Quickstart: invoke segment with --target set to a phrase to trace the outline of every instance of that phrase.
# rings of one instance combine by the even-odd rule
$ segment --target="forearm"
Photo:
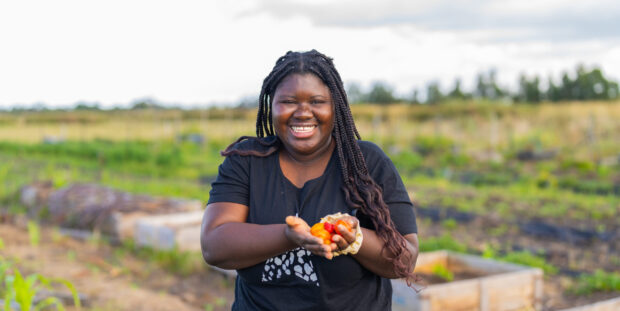
[[[389,252],[387,249],[383,250],[384,243],[378,236],[375,231],[365,228],[361,228],[364,237],[363,242],[358,253],[353,256],[359,263],[369,270],[378,275],[387,278],[400,278],[395,272],[393,263],[389,261],[386,257],[393,258],[394,254]],[[418,254],[417,237],[413,242],[409,236],[406,239],[407,250],[413,257],[412,265],[414,265]]]
[[[222,224],[206,232],[201,232],[201,241],[203,256],[208,264],[227,269],[238,269],[251,266],[282,253],[295,248],[297,246],[285,237],[284,232],[287,224],[261,225],[237,222],[231,222]]]

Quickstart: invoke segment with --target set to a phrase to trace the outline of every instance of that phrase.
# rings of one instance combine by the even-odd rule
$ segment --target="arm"
[[[399,278],[394,272],[394,266],[382,255],[381,250],[384,245],[373,230],[362,228],[364,236],[364,240],[358,253],[352,256],[366,268],[376,274],[386,278]],[[414,258],[412,270],[415,265],[418,254],[418,239],[417,234],[414,233],[403,236],[407,242],[407,248],[413,257]],[[394,254],[387,254],[391,257]]]
[[[330,250],[328,246],[322,245],[320,239],[310,235],[308,226],[304,221],[286,224],[261,225],[246,223],[248,212],[248,207],[239,203],[220,202],[209,204],[206,208],[201,228],[201,245],[203,257],[208,264],[227,269],[239,269],[251,266],[292,249],[301,246],[316,254],[325,256]]]

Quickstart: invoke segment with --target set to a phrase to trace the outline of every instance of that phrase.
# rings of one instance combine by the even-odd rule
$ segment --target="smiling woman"
[[[401,179],[389,158],[374,144],[361,140],[355,126],[340,77],[330,58],[314,50],[305,53],[289,52],[278,60],[274,68],[264,81],[259,100],[257,119],[257,137],[242,137],[221,153],[226,157],[213,184],[201,231],[201,241],[204,258],[209,264],[238,271],[233,310],[287,310],[350,309],[387,310],[391,308],[391,284],[388,278],[412,278],[418,250],[417,229],[412,205]],[[340,221],[330,242],[312,235],[309,224],[335,217]]]

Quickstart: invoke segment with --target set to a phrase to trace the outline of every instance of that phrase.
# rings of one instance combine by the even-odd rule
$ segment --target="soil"
[[[517,226],[509,226],[505,233],[498,235],[489,233],[498,225],[489,223],[487,219],[479,218],[466,223],[462,223],[449,231],[439,223],[433,223],[429,221],[419,221],[417,230],[427,236],[439,236],[447,232],[461,243],[465,243],[470,250],[483,250],[486,244],[501,248],[509,246],[515,251],[526,250],[535,254],[545,251],[547,263],[559,268],[559,272],[554,275],[544,274],[544,291],[543,310],[562,310],[568,308],[585,305],[613,298],[620,297],[620,292],[601,292],[583,296],[571,294],[568,290],[575,281],[575,276],[583,272],[592,272],[596,269],[604,269],[608,271],[620,271],[620,262],[611,258],[620,258],[620,250],[616,248],[610,243],[594,240],[585,245],[576,245],[569,242],[526,235],[519,231]]]
[[[457,281],[471,279],[481,277],[482,275],[477,273],[465,272],[453,272],[453,277],[452,281],[449,281],[439,276],[433,274],[429,274],[421,273],[416,275],[421,278],[421,284],[426,286],[428,285],[448,283],[448,282]]]
[[[24,276],[35,272],[48,278],[63,278],[73,283],[80,294],[85,296],[82,310],[114,311],[131,310],[174,310],[183,311],[206,310],[230,310],[233,299],[234,281],[219,272],[211,270],[205,263],[203,271],[187,276],[175,275],[154,264],[125,253],[119,261],[114,247],[104,243],[95,243],[64,236],[60,238],[51,228],[41,227],[41,237],[39,246],[31,246],[26,228],[22,225],[0,218],[0,236],[4,243],[4,248],[0,250],[0,256],[9,259],[19,268]],[[68,310],[76,309],[69,306]]]
[[[119,257],[115,247],[108,244],[76,239],[67,236],[59,237],[52,228],[41,226],[41,243],[37,246],[30,245],[25,222],[6,215],[0,216],[0,237],[4,243],[4,248],[0,250],[0,256],[9,259],[19,267],[23,274],[38,273],[49,278],[59,277],[71,281],[82,295],[86,297],[84,310],[110,311],[116,310],[230,310],[234,295],[234,280],[218,271],[212,270],[204,263],[204,269],[187,276],[171,273],[154,263],[128,254]],[[574,271],[589,272],[603,267],[609,271],[620,271],[620,263],[609,259],[620,254],[617,249],[609,247],[609,243],[593,241],[587,245],[576,246],[566,242],[527,236],[511,227],[502,235],[489,234],[489,229],[494,225],[475,220],[466,224],[461,224],[449,231],[452,236],[467,244],[469,249],[483,249],[484,242],[496,246],[509,245],[513,247],[532,251],[545,250],[548,262],[561,269],[556,275],[544,275],[544,310],[557,310],[584,305],[620,296],[620,292],[596,293],[586,296],[571,295],[566,291],[574,281]],[[448,231],[441,224],[419,220],[419,232],[424,232],[423,236],[438,236]],[[455,279],[471,278],[469,276],[456,274]],[[433,278],[425,275],[425,280],[432,285]]]

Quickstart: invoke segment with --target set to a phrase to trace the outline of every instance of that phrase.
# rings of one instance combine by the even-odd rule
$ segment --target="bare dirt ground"
[[[84,310],[110,311],[117,310],[230,310],[233,299],[234,281],[217,271],[211,269],[205,264],[203,269],[188,276],[171,273],[155,263],[126,253],[119,254],[118,248],[106,243],[81,240],[59,235],[57,230],[42,225],[39,246],[31,246],[24,221],[18,221],[10,217],[0,217],[0,236],[4,243],[4,248],[0,250],[0,256],[12,260],[24,274],[37,273],[49,278],[59,277],[71,281],[80,293],[86,297]],[[492,237],[484,230],[485,224],[471,223],[459,226],[450,233],[454,236],[466,236],[468,248],[481,248],[481,242],[487,243],[519,245],[527,249],[545,249],[550,255],[549,262],[566,270],[603,267],[610,268],[597,254],[609,254],[605,243],[593,243],[579,247],[556,241],[544,240],[509,231],[500,237]],[[545,275],[543,310],[558,310],[592,303],[620,296],[619,292],[597,293],[586,296],[576,296],[566,291],[575,279],[561,272],[555,275]],[[419,230],[430,237],[446,231],[441,225],[420,222]]]
[[[187,276],[175,275],[154,264],[137,258],[129,254],[115,254],[115,248],[105,243],[95,243],[58,235],[52,228],[41,227],[41,237],[39,246],[32,246],[29,240],[27,229],[21,225],[5,220],[0,223],[0,236],[4,243],[4,247],[0,252],[0,256],[11,260],[26,275],[36,272],[48,278],[62,278],[73,282],[79,293],[86,296],[84,310],[110,311],[115,310],[176,310],[180,311],[207,310],[230,310],[233,299],[234,281],[225,277],[219,272],[210,270],[206,264],[203,271]]]

